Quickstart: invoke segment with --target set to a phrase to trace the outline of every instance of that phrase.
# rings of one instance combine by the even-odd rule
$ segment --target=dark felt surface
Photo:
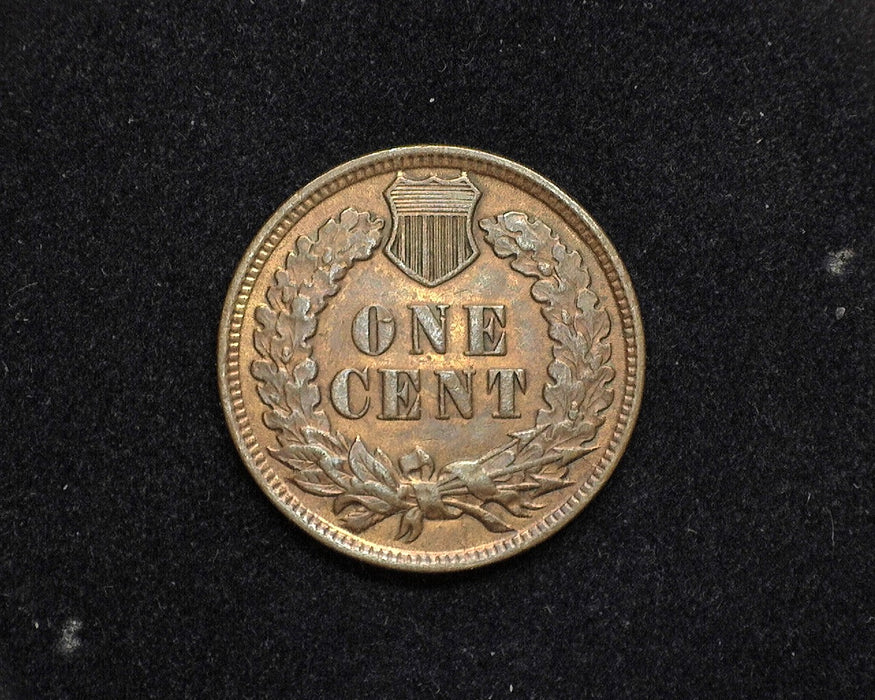
[[[509,3],[386,3],[382,8],[260,1],[189,7],[188,3],[104,3],[99,9],[48,3],[3,3],[0,392],[4,417],[0,479],[0,698],[25,696],[572,697],[752,695],[849,697],[873,694],[873,291],[873,83],[875,12],[867,0],[723,7],[715,3],[557,3],[530,11]],[[384,572],[332,553],[286,521],[263,496],[239,459],[225,428],[215,385],[215,337],[225,291],[238,260],[261,224],[291,193],[334,165],[380,148],[415,143],[465,144],[507,156],[551,178],[591,211],[617,245],[639,293],[648,343],[647,387],[639,424],[621,466],[591,506],[563,532],[529,553],[476,572],[437,578]]]

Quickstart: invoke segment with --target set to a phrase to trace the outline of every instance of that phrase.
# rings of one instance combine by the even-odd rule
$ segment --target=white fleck
[[[829,516],[831,528],[830,527],[831,535],[831,544],[834,549],[835,545],[835,526],[833,516],[830,509],[826,508],[827,512]]]
[[[509,687],[509,692],[513,693],[513,684],[510,684]]]
[[[36,620],[34,620],[33,623],[33,625],[35,629],[39,629],[39,622]]]
[[[66,491],[68,488],[69,484],[65,484],[62,489],[62,491]]]
[[[828,253],[825,264],[827,271],[834,275],[839,276],[845,274],[848,263],[855,257],[855,252],[849,248],[845,248],[838,251]]]
[[[37,282],[30,282],[14,290],[7,298],[7,304],[10,309],[14,308],[17,303],[16,297],[27,290],[37,286]]]
[[[770,204],[769,206],[769,204],[765,204],[765,208],[768,209],[769,209]]]
[[[764,113],[761,111],[760,110],[759,115],[761,118],[764,117]]]
[[[65,622],[62,628],[61,637],[58,643],[58,650],[63,654],[72,654],[81,646],[82,642],[78,635],[82,627],[82,622],[75,618],[68,618]]]
[[[429,98],[429,103],[433,103],[435,102],[435,98],[434,97],[430,97],[432,98]]]
[[[836,320],[840,320],[841,319],[845,316],[846,312],[846,308],[844,307],[837,307],[835,310],[835,316]]]

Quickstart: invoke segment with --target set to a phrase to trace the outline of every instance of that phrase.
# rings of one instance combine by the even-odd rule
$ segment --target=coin
[[[644,339],[638,304],[628,275],[612,244],[590,215],[555,185],[521,165],[491,154],[448,146],[415,146],[377,152],[343,164],[310,183],[282,205],[255,237],[231,281],[222,317],[218,353],[219,386],[226,419],[242,459],[264,492],[294,522],[330,547],[372,563],[404,570],[443,571],[471,568],[511,556],[547,538],[579,513],[610,476],[627,444],[638,413],[644,380]]]

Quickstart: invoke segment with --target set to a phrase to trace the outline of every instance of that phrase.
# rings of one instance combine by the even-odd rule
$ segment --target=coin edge
[[[347,161],[312,180],[286,200],[264,224],[250,243],[238,264],[228,289],[223,307],[218,336],[218,384],[225,419],[240,457],[260,487],[281,512],[312,536],[336,550],[369,563],[393,569],[420,572],[444,572],[470,569],[497,562],[522,552],[554,535],[577,516],[603,487],[613,473],[626,450],[637,421],[643,396],[646,359],[644,334],[639,302],[627,270],[613,244],[593,217],[574,199],[551,181],[526,167],[502,156],[471,148],[437,145],[417,145],[381,150]],[[330,525],[324,531],[316,527],[279,496],[254,462],[241,432],[233,404],[227,370],[232,320],[243,283],[267,240],[288,214],[327,185],[349,173],[392,159],[424,156],[466,158],[511,171],[553,195],[584,223],[602,247],[616,272],[629,308],[635,348],[635,382],[631,394],[631,406],[626,410],[621,403],[618,423],[625,417],[625,425],[613,450],[614,455],[589,489],[584,485],[578,488],[563,507],[576,497],[577,501],[554,521],[520,543],[505,544],[503,549],[490,553],[481,548],[470,551],[412,554],[407,561],[391,556],[386,545],[371,545],[371,551],[360,543],[364,538],[351,536],[339,527]],[[576,236],[583,238],[577,227],[566,221]],[[629,392],[624,392],[622,401],[626,400]]]

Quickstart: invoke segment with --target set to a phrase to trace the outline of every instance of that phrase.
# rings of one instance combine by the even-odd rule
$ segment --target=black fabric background
[[[538,3],[530,10],[514,3],[275,3],[256,1],[193,6],[187,3],[3,3],[0,392],[3,416],[0,485],[0,698],[105,696],[497,697],[873,696],[873,338],[873,84],[875,12],[867,0],[795,3]],[[236,453],[221,414],[215,376],[215,339],[224,295],[236,264],[259,227],[290,194],[331,167],[376,149],[418,143],[468,145],[509,157],[552,179],[593,214],[619,249],[640,297],[648,346],[647,386],[638,426],[620,467],[593,503],[564,531],[526,554],[482,570],[450,576],[418,576],[382,571],[335,554],[286,521],[258,489]]]

